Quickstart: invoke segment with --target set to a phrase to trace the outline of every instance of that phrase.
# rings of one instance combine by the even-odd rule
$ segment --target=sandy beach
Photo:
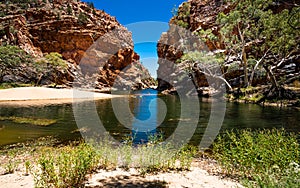
[[[23,87],[19,88],[15,88],[7,89],[0,90],[0,104],[13,105],[33,105],[54,104],[69,103],[86,100],[109,99],[113,97],[118,97],[117,95],[113,95],[109,94],[92,92],[87,91],[83,91],[75,89],[60,89],[40,87]]]

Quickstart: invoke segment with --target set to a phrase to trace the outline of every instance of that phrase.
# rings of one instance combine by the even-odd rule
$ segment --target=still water
[[[136,143],[146,142],[149,135],[158,132],[163,134],[165,138],[171,137],[180,122],[182,126],[192,120],[188,119],[181,119],[181,99],[177,96],[158,96],[155,90],[144,90],[135,93],[128,97],[120,98],[113,100],[109,99],[85,102],[80,103],[80,106],[84,106],[87,108],[77,108],[79,112],[74,119],[73,104],[64,104],[37,106],[16,106],[0,104],[0,117],[17,117],[49,119],[54,119],[58,122],[46,127],[34,125],[29,123],[25,124],[16,123],[8,119],[3,118],[0,121],[0,146],[34,139],[44,136],[53,136],[63,140],[75,139],[81,137],[79,130],[83,132],[90,131],[89,127],[84,127],[81,125],[77,125],[78,121],[85,122],[89,121],[93,122],[89,114],[96,113],[98,119],[103,125],[102,131],[107,131],[111,136],[120,141],[125,137],[129,135],[133,135]],[[289,131],[296,132],[300,132],[300,111],[292,108],[262,107],[258,105],[227,103],[226,106],[225,117],[220,132],[230,129],[237,128],[250,128],[254,129],[265,128],[284,128]],[[198,145],[207,126],[212,109],[212,102],[208,99],[200,99],[200,104],[199,117],[196,128],[193,132],[190,142]],[[95,108],[90,108],[90,104],[94,104]],[[79,114],[86,114],[81,116]]]

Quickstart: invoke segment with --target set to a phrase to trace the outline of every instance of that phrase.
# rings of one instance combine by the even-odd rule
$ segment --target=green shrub
[[[175,11],[173,8],[173,15],[177,15],[173,18],[175,18],[174,22],[175,24],[184,28],[188,28],[189,27],[189,23],[188,19],[189,21],[190,11],[190,5],[191,7],[190,3],[186,2],[181,5],[183,6],[180,6],[177,10],[177,12],[174,12]]]
[[[69,3],[67,6],[67,13],[68,15],[72,15],[73,11],[73,10],[70,5]]]
[[[16,46],[7,45],[5,46],[0,46],[0,65],[1,69],[8,68],[12,68],[23,63],[30,63],[32,62],[32,58],[24,51],[18,47]]]
[[[94,158],[95,152],[94,148],[86,144],[81,144],[76,147],[64,147],[60,149],[57,154],[50,152],[45,153],[38,159],[38,163],[39,171],[34,174],[36,187],[58,187],[62,188],[66,187],[82,187],[86,178],[86,175],[92,171],[95,166],[95,162]]]
[[[64,75],[66,74],[66,71],[68,67],[67,61],[66,61],[62,59],[62,55],[56,52],[52,52],[48,54],[43,58],[38,61],[37,60],[36,67],[41,80],[42,77],[52,81],[55,85],[56,87],[56,84],[60,84],[64,83],[65,80],[63,79],[66,79]],[[40,80],[39,81],[38,79],[37,84],[39,84]]]
[[[48,54],[45,56],[45,60],[47,61],[43,61],[41,62],[48,63],[56,67],[65,68],[67,68],[67,63],[66,61],[62,59],[62,55],[56,52],[52,52]]]
[[[0,46],[0,81],[2,80],[3,76],[7,74],[7,72],[16,72],[12,69],[15,69],[21,65],[22,64],[27,66],[33,62],[31,57],[24,51],[18,47],[16,46],[7,45],[5,46]]]
[[[299,185],[299,178],[294,179],[300,175],[299,167],[300,161],[300,155],[299,144],[297,140],[297,135],[289,133],[282,129],[273,129],[271,130],[265,130],[257,131],[243,130],[227,132],[224,134],[218,137],[213,145],[213,155],[221,164],[224,167],[225,173],[232,175],[236,175],[246,180],[245,184],[254,186],[258,184],[262,187],[272,187],[273,184],[280,184],[284,187],[288,186],[288,183]],[[298,166],[297,169],[290,166],[294,164]]]
[[[88,18],[86,14],[81,12],[80,12],[78,16],[78,24],[81,25],[86,25],[88,22]]]
[[[87,4],[90,9],[94,9],[95,7],[93,2],[87,2]]]

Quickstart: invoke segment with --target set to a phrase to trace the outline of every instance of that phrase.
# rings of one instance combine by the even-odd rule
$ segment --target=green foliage
[[[81,25],[86,25],[88,22],[88,18],[86,14],[81,12],[80,12],[78,16],[78,24]]]
[[[6,89],[20,87],[29,87],[35,85],[33,84],[26,84],[14,83],[10,83],[2,82],[4,83],[0,83],[0,89]]]
[[[24,51],[18,47],[16,46],[6,45],[8,46],[0,46],[0,82],[6,73],[19,66],[24,65],[30,65],[32,62],[32,58]]]
[[[227,50],[232,53],[228,55],[238,55],[243,54],[243,62],[246,80],[248,69],[254,67],[256,61],[260,60],[264,55],[265,53],[274,54],[277,56],[276,61],[271,63],[277,65],[283,58],[288,57],[293,51],[297,51],[299,48],[299,30],[292,28],[288,22],[293,13],[297,7],[290,11],[288,10],[282,10],[281,12],[274,14],[270,8],[273,2],[272,0],[249,0],[239,1],[235,0],[231,2],[235,5],[234,9],[227,14],[221,13],[218,16],[217,23],[221,25],[220,33]],[[246,46],[251,49],[252,50],[245,50]],[[295,22],[293,19],[291,22]]]
[[[185,20],[176,20],[175,24],[179,26],[184,28],[188,28],[189,27],[189,23],[184,21]]]
[[[295,51],[300,48],[299,47],[299,42],[297,41],[300,37],[299,30],[295,29],[290,26],[288,22],[288,18],[292,16],[291,13],[293,10],[296,11],[296,7],[291,11],[285,10],[281,11],[279,14],[269,14],[269,19],[263,18],[265,19],[261,19],[262,24],[264,29],[261,33],[265,38],[266,43],[264,47],[267,48],[267,47],[271,48],[271,52],[278,54],[280,58],[287,56],[290,52]]]
[[[190,52],[186,53],[181,57],[181,61],[189,61],[203,63],[208,65],[213,64],[220,64],[224,62],[224,55],[222,54],[213,54],[208,52],[200,51],[193,51],[195,52]]]
[[[57,83],[58,84],[62,83],[64,78],[64,75],[68,67],[67,61],[66,61],[62,59],[62,55],[56,52],[52,52],[48,54],[43,58],[41,59],[36,62],[36,67],[40,75],[40,77],[45,77],[49,79],[49,78],[55,83],[55,87]]]
[[[299,178],[300,173],[299,169],[300,159],[300,146],[297,140],[297,135],[289,133],[283,130],[272,129],[272,130],[253,131],[247,130],[241,130],[234,132],[228,132],[218,137],[213,145],[213,155],[221,164],[225,168],[225,173],[238,176],[245,180],[245,184],[251,185],[253,186],[259,184],[260,187],[271,187],[274,185],[281,185],[286,188],[291,182],[292,187],[299,185]]]
[[[14,68],[12,67],[22,64],[20,63],[24,63],[27,64],[32,62],[32,60],[30,56],[26,54],[23,50],[16,46],[6,45],[8,46],[0,46],[0,66],[2,70],[6,68]]]
[[[3,166],[5,170],[4,174],[10,174],[14,173],[17,169],[20,162],[19,159],[16,158],[17,154],[17,152],[13,150],[11,150],[6,153],[7,160],[8,159],[6,163],[5,164],[1,164],[1,166]]]
[[[52,52],[50,53],[45,56],[45,60],[47,60],[43,62],[45,63],[45,62],[56,67],[65,68],[67,68],[67,63],[66,61],[62,59],[62,55],[56,52]]]
[[[67,13],[68,15],[72,15],[73,11],[69,3],[67,6]]]
[[[86,144],[81,144],[76,147],[65,147],[60,149],[56,155],[50,152],[45,153],[38,159],[38,163],[40,171],[35,173],[35,179],[36,187],[81,187],[83,184],[87,174],[93,170],[95,166],[94,156],[95,152],[94,148]]]
[[[45,56],[45,57],[41,59],[36,62],[38,66],[38,70],[39,68],[42,73],[43,71],[47,73],[49,70],[50,72],[49,74],[54,71],[54,72],[59,70],[57,69],[63,69],[63,70],[67,68],[67,63],[66,61],[62,59],[62,55],[56,52],[52,52],[46,55]]]
[[[38,84],[40,75],[44,76],[56,83],[61,82],[61,80],[57,79],[62,77],[68,66],[66,61],[62,59],[62,55],[58,53],[54,52],[48,54],[43,58],[34,63],[33,58],[17,46],[12,46],[8,45],[6,46],[0,46],[0,79],[1,81],[4,75],[9,75],[13,72],[21,75],[21,77],[25,75],[25,79],[30,79],[33,83]],[[15,87],[19,85],[22,86],[22,84],[11,84],[9,85],[4,83],[0,87]],[[25,72],[21,74],[19,73],[25,71]],[[24,66],[27,68],[24,70]]]
[[[177,16],[174,17],[174,24],[175,24],[184,28],[188,28],[189,27],[189,23],[190,9],[191,6],[189,2],[184,2],[178,9],[174,9],[173,7],[172,14]]]
[[[6,15],[6,14],[2,9],[0,12],[0,17],[5,17]]]
[[[13,116],[7,117],[1,117],[0,115],[0,121],[12,121],[16,123],[23,124],[30,124],[40,126],[48,126],[53,124],[57,122],[57,120],[49,119],[44,119],[29,117],[17,117]]]
[[[88,7],[92,9],[96,8],[95,7],[93,2],[87,2]]]
[[[192,51],[194,52],[189,52],[184,54],[177,63],[181,63],[184,64],[185,70],[186,71],[190,73],[191,73],[195,70],[193,70],[195,67],[195,62],[197,66],[204,67],[210,70],[214,69],[215,68],[219,68],[219,66],[221,66],[224,61],[224,55],[222,54],[216,54],[200,51]]]
[[[218,39],[218,37],[217,36],[213,34],[211,29],[203,30],[205,29],[200,29],[197,34],[201,37],[199,38],[203,40],[203,42],[206,42],[207,39],[211,41],[217,41]]]

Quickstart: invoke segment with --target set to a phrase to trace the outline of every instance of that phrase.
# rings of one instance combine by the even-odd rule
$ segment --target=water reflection
[[[135,95],[134,96],[134,102],[133,113],[136,119],[133,120],[132,125],[132,134],[134,139],[134,143],[144,143],[148,142],[148,140],[149,136],[155,134],[157,130],[156,129],[156,128],[158,124],[159,123],[157,118],[158,116],[158,104],[157,91],[153,90],[143,90],[143,91]]]
[[[139,93],[135,93],[127,98],[118,98],[119,109],[121,114],[123,113],[122,108],[127,100],[132,117],[125,113],[124,122],[119,120],[113,107],[111,99],[94,101],[96,108],[97,114],[103,125],[105,131],[109,132],[109,134],[117,140],[121,142],[125,135],[135,135],[134,142],[138,143],[147,142],[148,134],[163,133],[165,138],[171,137],[178,126],[178,122],[181,121],[187,125],[192,122],[188,119],[180,119],[182,101],[176,96],[157,96],[154,90],[146,90]],[[80,133],[76,130],[78,129],[72,108],[72,104],[63,104],[43,106],[25,106],[27,107],[0,105],[0,117],[8,117],[12,116],[19,117],[30,117],[52,119],[57,119],[56,123],[48,127],[44,127],[28,124],[21,124],[6,120],[0,120],[0,145],[4,145],[51,135],[63,139],[71,139],[80,138]],[[254,129],[265,128],[284,128],[289,131],[299,132],[300,112],[292,108],[285,108],[281,109],[274,107],[262,107],[258,105],[228,103],[226,109],[226,113],[221,132],[235,128],[250,128]],[[204,99],[200,99],[200,115],[197,126],[190,141],[192,143],[198,145],[207,126],[211,110],[211,101]],[[88,104],[85,108],[80,109],[85,114],[91,114],[90,109]],[[89,119],[88,115],[87,117],[81,117],[83,122]]]

